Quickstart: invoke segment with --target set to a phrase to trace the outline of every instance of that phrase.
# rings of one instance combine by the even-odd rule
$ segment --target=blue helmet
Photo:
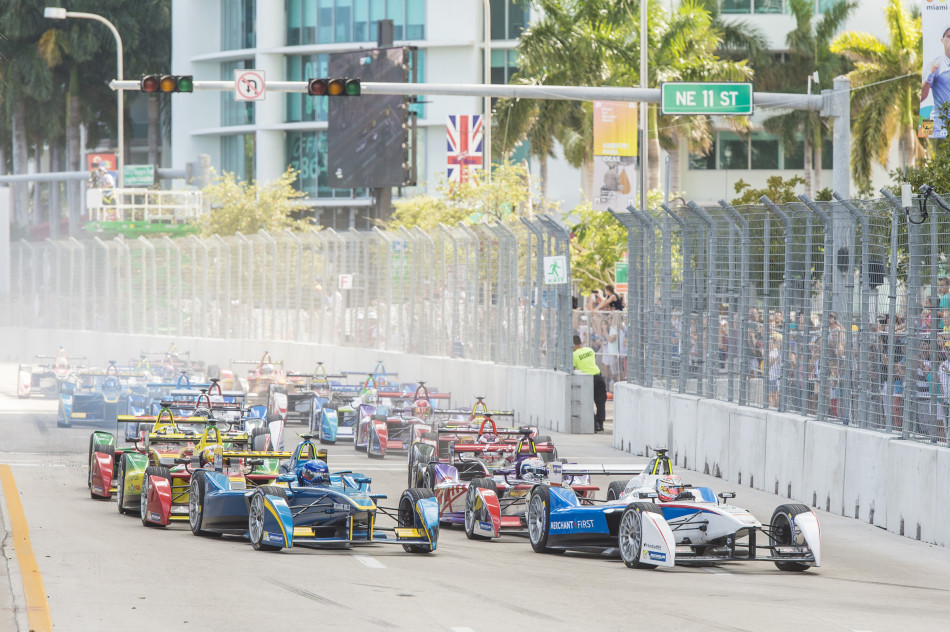
[[[324,461],[317,459],[312,459],[297,467],[298,480],[303,485],[322,485],[329,484],[330,480],[328,466]]]

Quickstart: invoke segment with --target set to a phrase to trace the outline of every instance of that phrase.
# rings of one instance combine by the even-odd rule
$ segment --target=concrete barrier
[[[890,441],[889,446],[887,488],[887,530],[915,539],[935,543],[937,529],[946,531],[946,524],[934,524],[936,498],[940,494],[945,495],[946,479],[937,480],[937,452],[945,449],[903,441]]]
[[[845,434],[846,446],[844,457],[843,514],[879,526],[886,527],[887,519],[887,483],[889,467],[890,446],[894,440],[891,436],[879,432],[857,429],[848,429]]]
[[[767,424],[767,439],[765,449],[765,476],[761,486],[756,480],[756,486],[763,490],[783,496],[789,499],[797,499],[802,497],[802,477],[804,458],[804,433],[806,418],[788,413],[767,412],[766,416]]]
[[[464,359],[420,356],[369,349],[298,343],[286,341],[232,340],[134,335],[84,331],[50,330],[2,327],[0,331],[0,361],[32,363],[36,354],[52,354],[62,344],[71,356],[85,356],[87,365],[104,365],[109,359],[125,364],[143,351],[164,351],[174,343],[180,353],[189,353],[191,358],[204,360],[207,364],[227,368],[232,360],[257,360],[268,350],[275,361],[283,360],[285,370],[311,371],[319,359],[331,373],[340,370],[372,370],[380,360],[388,371],[398,372],[400,380],[407,382],[422,381],[452,395],[451,407],[471,407],[475,395],[484,395],[491,409],[513,409],[516,413],[514,424],[535,426],[570,433],[572,374],[555,371],[508,366]]]
[[[621,383],[615,389],[614,446],[638,455],[646,445],[661,447],[665,439],[677,466],[721,476],[726,481],[750,485],[801,503],[882,526],[895,533],[950,547],[950,534],[944,526],[950,523],[950,504],[939,500],[950,474],[950,449],[901,440],[893,435],[814,420],[795,414],[770,411]]]

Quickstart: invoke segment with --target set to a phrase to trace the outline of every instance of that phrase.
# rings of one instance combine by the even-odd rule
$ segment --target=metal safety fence
[[[628,228],[629,292],[623,326],[626,330],[626,379],[631,383],[809,416],[901,435],[909,439],[946,444],[950,417],[950,206],[929,190],[906,207],[886,191],[884,199],[816,202],[802,196],[800,202],[778,205],[763,197],[760,204],[735,208],[723,201],[713,207],[690,203],[649,213],[633,208],[613,214]]]
[[[336,232],[331,230],[206,237],[69,240],[15,243],[12,249],[11,297],[6,318],[11,325],[159,335],[296,341],[491,361],[504,364],[570,371],[572,364],[570,283],[545,285],[543,262],[545,256],[568,256],[569,232],[552,217],[542,216],[514,221],[440,227],[429,231],[413,229]]]

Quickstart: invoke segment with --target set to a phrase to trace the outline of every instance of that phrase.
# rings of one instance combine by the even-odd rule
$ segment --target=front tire
[[[169,468],[162,466],[147,466],[143,476],[142,493],[140,499],[140,517],[143,525],[147,527],[160,527],[165,526],[156,524],[147,520],[148,512],[148,498],[151,485],[151,476],[156,476],[164,478],[170,482],[171,478]]]
[[[793,546],[803,544],[804,540],[800,533],[796,531],[793,525],[795,516],[811,512],[810,508],[801,504],[784,504],[776,508],[770,520],[770,540],[771,556],[779,555],[775,547],[780,546]],[[775,566],[780,570],[788,572],[802,572],[808,570],[809,566],[800,562],[788,562],[774,561]]]
[[[203,511],[205,499],[205,480],[207,473],[202,470],[198,470],[193,473],[189,486],[189,501],[188,505],[189,513],[189,522],[192,532],[195,536],[201,536],[216,535],[202,529],[203,517]]]
[[[655,569],[656,565],[641,562],[640,557],[643,541],[642,523],[643,519],[642,513],[646,511],[660,513],[659,508],[653,503],[636,502],[629,505],[623,513],[618,530],[618,544],[624,564],[629,568],[648,569]]]
[[[474,533],[475,523],[474,505],[477,498],[477,488],[493,490],[497,496],[497,484],[493,479],[487,478],[478,478],[471,481],[467,490],[465,506],[464,523],[466,537],[471,540],[490,540],[491,536],[486,536]]]
[[[117,485],[116,493],[117,509],[120,514],[124,514],[128,512],[124,506],[125,495],[124,490],[125,486],[126,462],[127,460],[123,454],[120,459],[118,464]]]
[[[561,553],[563,550],[548,548],[550,520],[550,488],[545,485],[538,485],[532,492],[526,513],[529,539],[533,550],[538,553]]]
[[[416,506],[419,500],[426,498],[435,498],[435,493],[430,489],[410,488],[403,493],[398,509],[398,526],[415,528],[420,531],[424,531],[417,518]],[[432,545],[404,544],[403,547],[406,552],[420,554],[430,554],[433,549]],[[438,526],[436,526],[435,531],[432,535],[432,541],[433,545],[438,541]]]
[[[249,537],[254,550],[274,552],[281,550],[283,546],[264,543],[264,536],[265,496],[269,494],[286,498],[286,493],[284,489],[276,486],[263,486],[254,491],[250,502],[249,519]]]

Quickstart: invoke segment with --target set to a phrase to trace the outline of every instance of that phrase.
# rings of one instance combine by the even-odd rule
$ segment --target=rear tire
[[[474,506],[477,494],[476,490],[479,488],[492,490],[497,494],[497,484],[495,480],[488,478],[477,478],[470,482],[466,496],[465,506],[464,523],[466,537],[471,540],[490,540],[491,536],[485,536],[474,532],[475,523]]]
[[[608,488],[606,499],[609,502],[621,498],[626,487],[627,483],[622,481],[611,481]]]
[[[777,556],[776,546],[791,546],[798,543],[798,539],[793,531],[794,516],[811,512],[810,508],[801,504],[783,504],[775,509],[770,520],[770,544],[772,556]],[[802,572],[808,570],[809,566],[799,562],[785,562],[775,561],[775,565],[779,570],[789,572]]]
[[[410,488],[404,492],[400,501],[398,511],[398,527],[412,527],[424,532],[424,530],[418,521],[416,506],[419,500],[426,498],[435,498],[435,494],[431,489],[415,488]],[[410,545],[406,544],[402,546],[406,552],[420,554],[428,554],[432,552],[432,547],[425,545]],[[432,538],[433,545],[437,542],[438,535],[438,524]]]
[[[254,550],[274,552],[281,550],[282,546],[266,543],[263,541],[264,535],[264,530],[263,526],[265,507],[265,495],[271,495],[278,496],[282,498],[286,498],[286,489],[276,486],[260,486],[253,494],[250,501],[249,520],[249,537]]]
[[[189,524],[194,535],[199,536],[219,535],[202,529],[206,481],[207,473],[203,470],[196,470],[192,475],[189,487]]]
[[[654,503],[636,502],[628,505],[621,517],[620,524],[618,528],[618,544],[624,564],[629,568],[648,569],[655,569],[656,565],[641,562],[640,557],[643,541],[642,530],[643,512],[648,511],[662,513]]]
[[[151,485],[150,482],[150,477],[154,475],[165,479],[171,482],[170,468],[162,466],[147,466],[143,476],[142,492],[140,500],[140,517],[143,525],[147,527],[160,527],[164,526],[147,521],[148,509],[148,497]]]
[[[125,479],[126,458],[124,454],[120,458],[118,466],[117,483],[116,497],[117,503],[117,509],[120,514],[125,514],[127,511],[124,506],[125,494],[124,495]]]
[[[267,446],[269,431],[265,428],[254,428],[251,432],[250,439],[252,451],[267,451]]]

